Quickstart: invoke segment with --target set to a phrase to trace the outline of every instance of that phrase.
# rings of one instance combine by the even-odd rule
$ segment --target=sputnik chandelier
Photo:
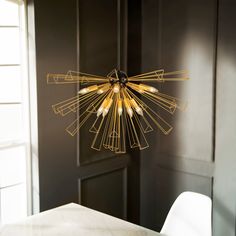
[[[185,104],[178,99],[160,92],[157,88],[147,84],[153,82],[161,83],[169,81],[183,81],[188,79],[186,71],[178,71],[166,73],[162,70],[158,70],[147,73],[134,76],[128,77],[126,73],[122,71],[114,69],[105,77],[78,72],[70,71],[66,74],[47,74],[47,80],[48,84],[68,84],[73,83],[85,86],[78,91],[76,96],[63,101],[52,106],[54,113],[63,116],[73,113],[77,113],[77,119],[66,127],[66,131],[72,136],[76,135],[88,119],[92,119],[93,123],[88,132],[94,133],[94,138],[90,147],[99,151],[103,148],[108,149],[116,153],[126,153],[126,143],[127,141],[132,149],[137,147],[141,150],[149,147],[145,134],[153,131],[153,124],[159,128],[165,135],[169,134],[173,127],[166,121],[153,109],[153,105],[149,106],[146,101],[148,101],[171,114],[173,114],[177,109],[184,110]]]

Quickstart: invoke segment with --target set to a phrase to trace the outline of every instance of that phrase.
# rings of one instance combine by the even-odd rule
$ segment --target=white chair
[[[164,224],[161,231],[162,234],[168,236],[212,236],[211,218],[212,204],[211,199],[204,195],[198,193],[190,192],[184,192],[180,194],[173,204],[168,214]]]

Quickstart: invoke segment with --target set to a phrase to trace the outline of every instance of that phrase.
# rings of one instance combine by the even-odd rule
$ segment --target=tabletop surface
[[[20,222],[3,226],[0,230],[0,236],[73,236],[77,235],[82,236],[129,236],[161,236],[162,234],[156,232],[111,216],[88,208],[82,206],[74,203],[71,203],[66,205],[31,216]]]

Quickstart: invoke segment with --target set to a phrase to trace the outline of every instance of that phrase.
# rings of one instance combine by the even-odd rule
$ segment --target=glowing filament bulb
[[[84,94],[94,91],[98,89],[98,86],[97,85],[93,85],[82,89],[78,91],[78,94]]]
[[[130,83],[128,81],[127,85],[138,92],[142,94],[143,92],[144,94],[144,90],[145,89],[141,88],[141,86],[137,85],[138,84]]]
[[[133,107],[138,114],[142,116],[143,116],[143,112],[140,106],[139,107],[137,103],[134,99],[130,99],[130,102]]]
[[[131,107],[127,109],[127,112],[132,119],[133,114],[133,111]]]
[[[107,104],[107,98],[105,99],[104,100],[99,108],[97,112],[97,117],[98,117],[102,114],[104,109]]]
[[[113,100],[114,99],[108,98],[107,101],[105,108],[103,110],[103,116],[104,118],[107,114],[112,104]]]
[[[144,94],[144,90],[140,88],[138,88],[137,91],[142,94],[143,92]]]
[[[99,89],[98,88],[97,94],[102,94],[108,90],[110,88],[108,87],[110,86],[106,85],[104,86]]]
[[[124,97],[124,102],[126,109],[127,112],[130,117],[132,118],[133,114],[133,111],[130,104],[129,99],[125,98]]]
[[[120,87],[119,84],[115,84],[113,88],[113,92],[116,93],[118,93],[120,91]]]
[[[157,93],[159,91],[157,89],[151,86],[150,86],[143,84],[139,84],[139,89],[142,90],[154,93]]]
[[[122,101],[120,98],[118,101],[118,115],[121,116],[123,111],[122,106]]]

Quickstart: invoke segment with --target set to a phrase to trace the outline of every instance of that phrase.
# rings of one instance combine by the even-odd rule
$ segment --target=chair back
[[[212,236],[212,227],[211,220],[212,202],[210,198],[204,195],[198,193],[192,192],[184,192],[180,194],[173,204],[169,212],[162,228],[161,233],[167,236]]]

